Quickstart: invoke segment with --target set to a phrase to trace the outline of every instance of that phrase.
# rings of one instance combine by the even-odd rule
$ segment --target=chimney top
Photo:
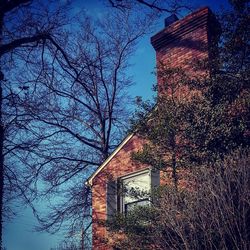
[[[179,20],[177,16],[174,14],[170,15],[169,17],[165,18],[165,29],[167,27],[176,21]]]
[[[184,36],[195,31],[202,27],[206,27],[208,33],[210,34],[213,28],[215,27],[211,27],[214,22],[215,18],[212,13],[208,7],[204,7],[196,11],[177,21],[173,15],[172,15],[168,18],[165,21],[165,25],[169,25],[168,26],[164,28],[164,29],[153,36],[151,38],[151,43],[155,49],[156,50],[158,50],[162,48],[167,46],[177,40],[177,41],[181,41]]]

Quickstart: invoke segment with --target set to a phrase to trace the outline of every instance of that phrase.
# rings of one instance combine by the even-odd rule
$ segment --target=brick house
[[[125,195],[119,195],[117,191],[118,189],[117,185],[126,185],[132,188],[139,188],[149,192],[152,188],[164,183],[168,183],[171,178],[171,174],[165,171],[161,172],[142,164],[136,163],[131,159],[131,153],[140,150],[145,142],[135,133],[127,136],[116,149],[103,163],[88,180],[88,184],[92,190],[92,213],[93,225],[92,229],[93,235],[93,249],[113,249],[109,245],[108,233],[105,227],[98,223],[98,221],[106,220],[115,212],[125,213],[135,205],[143,205],[149,203],[150,197],[146,196],[139,199],[132,198]],[[156,61],[157,67],[162,63],[166,63],[171,67],[180,66],[191,73],[203,77],[208,76],[209,72],[192,72],[191,62],[195,59],[203,60],[207,60],[211,57],[210,48],[215,37],[214,27],[217,23],[215,18],[207,6],[190,14],[181,20],[177,20],[176,16],[172,16],[165,21],[165,28],[151,38],[151,43],[156,52]],[[161,80],[158,75],[158,95],[163,94],[161,88]],[[185,176],[181,175],[180,181],[185,183]]]

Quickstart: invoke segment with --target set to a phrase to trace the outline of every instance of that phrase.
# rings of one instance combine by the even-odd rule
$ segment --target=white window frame
[[[149,205],[153,202],[154,202],[154,197],[152,197],[152,193],[153,189],[158,187],[160,184],[160,171],[152,168],[144,168],[144,169],[137,171],[121,176],[115,180],[112,180],[106,183],[106,213],[107,219],[112,217],[118,212],[126,214],[124,201],[123,199],[124,195],[122,191],[123,189],[122,184],[123,180],[124,180],[148,173],[149,175],[149,195],[147,198],[138,200],[139,201],[147,200]]]
[[[134,172],[127,175],[120,177],[119,180],[121,187],[122,190],[123,188],[123,182],[129,179],[132,179],[136,177],[141,175],[148,174],[149,181],[149,185],[150,189],[149,192],[149,196],[145,198],[139,199],[135,201],[129,202],[131,203],[126,203],[124,202],[124,198],[125,198],[123,193],[121,193],[119,198],[120,208],[120,212],[124,213],[125,214],[127,213],[126,209],[126,205],[136,203],[142,201],[148,201],[148,204],[150,204],[151,200],[151,196],[150,194],[152,190],[152,186],[151,169],[149,168]]]

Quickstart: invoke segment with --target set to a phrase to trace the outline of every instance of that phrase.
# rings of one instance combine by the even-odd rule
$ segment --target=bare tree
[[[2,228],[3,214],[9,215],[10,209],[7,205],[9,200],[15,197],[22,197],[27,198],[28,196],[26,185],[20,185],[19,179],[25,180],[26,176],[22,172],[23,165],[16,166],[9,162],[8,158],[15,147],[8,146],[6,142],[11,140],[16,141],[20,139],[22,134],[24,135],[22,148],[29,148],[28,138],[24,139],[25,137],[23,127],[26,123],[24,114],[20,114],[18,109],[15,106],[16,100],[24,93],[27,88],[16,81],[12,81],[17,73],[15,69],[18,65],[24,67],[31,62],[29,56],[32,53],[43,53],[43,48],[48,42],[56,44],[57,36],[62,28],[65,24],[64,10],[68,8],[60,6],[55,2],[51,2],[50,8],[40,1],[35,2],[27,0],[14,0],[10,1],[2,0],[0,3],[0,67],[0,125],[0,194],[0,248],[2,241]],[[21,130],[17,138],[17,130]]]
[[[42,1],[1,1],[0,13],[1,35],[0,49],[1,65],[1,89],[3,89],[1,99],[1,150],[0,172],[1,176],[1,194],[0,213],[2,217],[3,200],[5,204],[13,198],[20,197],[33,208],[34,212],[41,223],[41,229],[56,231],[66,219],[73,228],[82,228],[83,207],[89,204],[88,190],[83,188],[86,177],[105,159],[118,143],[127,124],[128,99],[126,93],[126,89],[131,83],[131,79],[126,76],[126,70],[129,65],[128,60],[133,52],[137,40],[148,30],[152,19],[138,18],[138,15],[130,15],[126,8],[123,12],[114,12],[108,17],[102,18],[99,22],[93,23],[89,17],[76,19],[69,25],[69,13],[65,7],[57,5],[58,1],[52,2],[48,6]],[[41,196],[47,198],[51,201],[56,200],[54,204],[50,204],[52,213],[46,218],[41,218],[32,203],[34,199]],[[62,200],[54,199],[61,194]]]
[[[121,10],[128,9],[132,8],[137,5],[141,7],[143,7],[159,12],[175,13],[181,11],[179,10],[188,9],[188,7],[187,3],[183,3],[183,1],[177,1],[173,0],[167,1],[157,0],[151,1],[153,0],[108,0],[109,4],[113,7]]]
[[[38,166],[43,179],[47,184],[46,194],[54,193],[58,188],[67,187],[63,191],[66,199],[63,203],[58,205],[52,216],[48,220],[54,228],[61,224],[63,218],[62,213],[70,214],[76,225],[82,222],[82,209],[90,204],[84,204],[83,195],[83,182],[92,171],[106,158],[119,142],[126,126],[126,117],[128,117],[128,110],[129,100],[125,92],[131,81],[125,74],[128,64],[128,59],[133,50],[136,40],[141,37],[147,28],[144,23],[135,25],[135,20],[130,20],[128,14],[120,13],[103,20],[95,30],[90,22],[84,20],[82,28],[82,34],[70,42],[71,49],[78,52],[71,60],[73,66],[62,65],[63,72],[51,72],[50,76],[43,76],[40,80],[48,90],[44,96],[34,97],[35,103],[28,111],[38,122],[50,127],[52,134],[50,140],[54,146],[53,152],[45,150],[45,164]],[[42,107],[34,111],[33,106]],[[52,226],[45,223],[44,227]],[[74,212],[72,208],[78,208]],[[61,157],[60,162],[57,157]],[[70,205],[65,206],[65,202]]]
[[[8,98],[8,110],[7,115],[15,114],[15,123],[18,127],[9,126],[8,135],[5,140],[5,147],[8,152],[8,164],[18,167],[21,172],[21,185],[27,201],[32,207],[32,199],[36,197],[47,197],[50,201],[50,212],[47,217],[41,217],[37,210],[33,207],[34,212],[41,223],[41,230],[57,231],[66,220],[69,229],[73,233],[83,227],[83,210],[89,206],[88,189],[84,189],[84,181],[89,175],[110,153],[119,142],[126,127],[129,107],[129,99],[126,93],[127,88],[132,82],[130,78],[126,76],[126,71],[129,66],[128,59],[134,51],[137,40],[147,31],[152,20],[137,18],[129,12],[116,12],[98,21],[92,21],[90,17],[79,17],[77,27],[74,28],[79,34],[61,35],[56,41],[49,38],[49,42],[41,45],[42,54],[38,54],[36,50],[31,51],[23,72],[19,71],[13,78],[17,81],[21,88],[11,85],[8,90],[15,94]]]
[[[204,166],[194,169],[189,172],[192,182],[192,187],[176,189],[172,186],[165,186],[158,190],[157,199],[157,203],[149,207],[139,207],[123,218],[123,216],[117,217],[115,222],[109,224],[111,230],[114,234],[113,240],[118,238],[115,246],[121,249],[219,249],[248,249],[249,245],[249,220],[250,214],[249,177],[249,160],[248,153],[243,150],[237,150],[222,162],[218,162],[214,164],[213,168],[208,168]],[[117,234],[123,235],[123,237],[117,238]]]
[[[193,172],[197,187],[192,191],[182,190],[177,193],[168,191],[162,196],[161,205],[161,210],[162,226],[165,232],[161,236],[161,249],[171,248],[172,249],[230,249],[247,249],[249,245],[248,232],[249,234],[249,197],[248,191],[249,187],[249,164],[247,154],[237,153],[226,159],[223,164],[216,164],[213,169],[203,168],[197,169]]]

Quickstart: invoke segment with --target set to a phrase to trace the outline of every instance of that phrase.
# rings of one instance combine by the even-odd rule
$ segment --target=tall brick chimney
[[[181,20],[177,20],[177,16],[171,16],[165,20],[165,28],[152,37],[151,38],[151,43],[156,51],[156,59],[157,69],[159,70],[161,64],[165,64],[169,67],[180,67],[190,73],[195,73],[195,76],[207,76],[208,72],[204,70],[196,71],[195,72],[193,67],[194,61],[206,61],[212,59],[212,53],[211,48],[213,48],[216,43],[219,34],[218,29],[219,25],[215,17],[207,6],[190,14]],[[160,96],[163,89],[161,78],[158,71],[157,77],[158,87],[158,93]]]

